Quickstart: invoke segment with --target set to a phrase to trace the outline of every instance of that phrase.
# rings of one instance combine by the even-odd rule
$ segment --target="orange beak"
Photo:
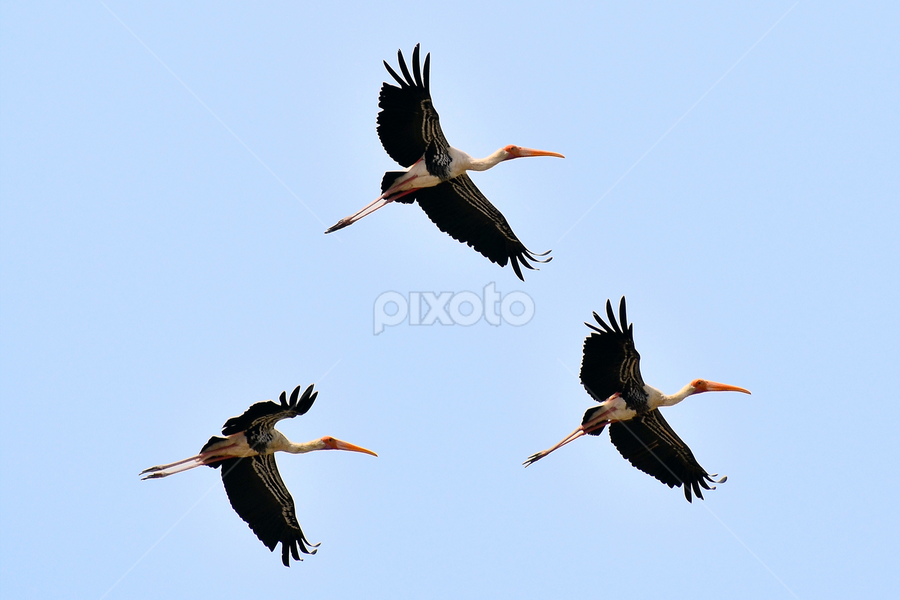
[[[704,392],[727,391],[739,392],[747,394],[751,394],[751,392],[747,389],[731,385],[708,381],[704,381],[695,387],[697,388],[697,393]]]
[[[329,449],[341,450],[365,453],[374,456],[378,456],[375,452],[344,441],[329,437],[325,437],[323,441]]]
[[[510,155],[509,159],[524,157],[546,156],[562,158],[566,158],[562,154],[554,152],[539,150],[516,146],[507,146],[505,149]]]

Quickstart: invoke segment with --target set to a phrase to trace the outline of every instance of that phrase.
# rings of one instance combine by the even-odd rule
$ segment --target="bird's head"
[[[543,156],[550,156],[554,157],[565,158],[562,154],[554,152],[533,149],[512,145],[508,145],[503,148],[503,150],[508,156],[503,160],[509,160],[522,157]]]
[[[375,452],[329,436],[324,436],[319,441],[323,450],[341,450],[365,453],[374,456],[378,456]]]
[[[689,385],[693,389],[692,393],[695,394],[706,392],[723,391],[731,391],[752,394],[749,390],[739,387],[710,381],[702,379],[694,379]]]

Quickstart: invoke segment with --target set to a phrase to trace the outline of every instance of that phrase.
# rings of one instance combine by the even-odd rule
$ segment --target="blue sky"
[[[744,3],[629,3],[325,3],[321,6],[94,2],[64,6],[6,2],[0,8],[0,511],[0,585],[8,598],[189,598],[263,593],[341,598],[540,598],[582,595],[760,598],[884,597],[897,594],[896,374],[900,292],[897,6],[791,2]],[[567,159],[537,158],[506,163],[472,177],[532,251],[553,250],[554,261],[520,280],[437,230],[417,206],[390,206],[343,231],[325,237],[323,229],[375,199],[383,171],[396,169],[374,133],[378,91],[399,48],[409,55],[417,42],[432,55],[432,93],[450,143],[478,157],[509,143],[562,152]],[[754,394],[705,394],[665,411],[665,416],[709,471],[728,475],[728,482],[694,503],[624,462],[606,436],[579,440],[526,470],[520,463],[573,430],[592,403],[577,379],[586,319],[625,294],[646,382],[671,393],[698,376],[745,387]],[[247,405],[311,382],[321,391],[310,413],[279,427],[296,442],[329,434],[379,452],[379,458],[334,451],[278,458],[306,534],[320,553],[286,570],[231,510],[216,471],[199,469],[160,481],[139,481],[140,469],[189,456]],[[500,295],[525,294],[535,313],[524,325],[395,325],[374,336],[375,308],[381,294],[481,293],[491,283]]]

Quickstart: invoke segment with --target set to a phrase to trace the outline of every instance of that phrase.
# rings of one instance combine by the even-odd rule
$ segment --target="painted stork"
[[[203,465],[220,469],[224,486],[233,508],[271,552],[281,542],[283,564],[290,567],[289,558],[301,560],[298,551],[314,555],[319,544],[311,544],[305,537],[297,520],[294,502],[279,473],[274,456],[277,451],[299,454],[320,450],[344,450],[364,453],[377,456],[374,452],[328,436],[305,443],[293,443],[274,427],[278,421],[305,414],[315,401],[317,394],[311,385],[300,395],[301,386],[296,387],[287,402],[285,391],[280,394],[280,404],[270,401],[255,403],[240,416],[231,418],[224,424],[222,432],[226,437],[213,436],[202,448],[199,454],[177,462],[152,467],[142,471],[143,479],[161,478]]]
[[[608,424],[610,438],[623,457],[638,469],[654,477],[670,487],[683,486],[686,499],[692,502],[692,492],[703,500],[701,489],[716,489],[707,483],[723,483],[726,477],[716,480],[698,463],[690,449],[677,435],[663,417],[659,408],[674,405],[694,394],[715,391],[732,391],[750,394],[746,389],[697,378],[673,395],[667,395],[644,383],[640,370],[640,357],[633,342],[633,324],[627,324],[625,297],[621,298],[618,324],[610,302],[605,303],[609,325],[596,312],[592,314],[600,327],[585,323],[593,332],[585,339],[580,379],[586,390],[601,405],[586,410],[581,426],[553,447],[533,455],[524,463],[526,467],[585,434],[599,435]]]
[[[562,154],[508,145],[484,158],[475,158],[449,145],[441,129],[438,114],[433,105],[430,90],[430,54],[425,56],[424,71],[420,71],[418,43],[413,50],[413,71],[411,75],[401,51],[397,53],[402,77],[384,60],[384,66],[400,87],[384,82],[380,94],[377,132],[385,151],[406,170],[386,172],[381,185],[382,193],[375,201],[351,216],[342,219],[324,233],[329,233],[348,226],[394,201],[409,204],[416,201],[436,225],[455,239],[468,245],[502,267],[510,261],[517,276],[524,281],[519,263],[530,269],[535,269],[527,261],[549,262],[551,258],[539,259],[550,252],[535,255],[526,248],[511,229],[506,219],[479,190],[466,173],[467,170],[484,171],[504,161],[522,157],[549,156],[564,158]]]

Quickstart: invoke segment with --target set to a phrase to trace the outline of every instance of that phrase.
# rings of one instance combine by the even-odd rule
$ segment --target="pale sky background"
[[[317,6],[163,2],[3,3],[0,7],[0,389],[2,393],[0,587],[4,598],[434,598],[895,598],[899,589],[897,338],[900,334],[900,121],[900,10],[895,3],[788,2],[712,3],[321,3]],[[449,142],[479,157],[509,143],[562,152],[567,159],[521,159],[472,176],[532,251],[553,250],[554,261],[520,280],[439,231],[417,206],[390,206],[333,236],[323,229],[375,199],[383,171],[396,169],[376,137],[377,95],[399,47],[408,57],[417,41],[432,55],[432,92]],[[586,319],[625,294],[646,381],[670,393],[697,377],[748,387],[753,393],[696,396],[664,413],[704,467],[729,481],[694,503],[624,462],[606,436],[579,440],[526,470],[521,461],[571,432],[592,403],[577,379]],[[379,458],[332,451],[277,459],[308,539],[322,543],[319,553],[286,570],[231,510],[216,470],[198,469],[160,481],[139,481],[141,468],[190,456],[230,418],[257,402],[312,382],[321,393],[309,414],[279,425],[296,442],[329,434],[379,452]],[[533,298],[536,315],[527,325],[396,326],[373,336],[373,306],[382,292],[479,292],[488,284]]]

